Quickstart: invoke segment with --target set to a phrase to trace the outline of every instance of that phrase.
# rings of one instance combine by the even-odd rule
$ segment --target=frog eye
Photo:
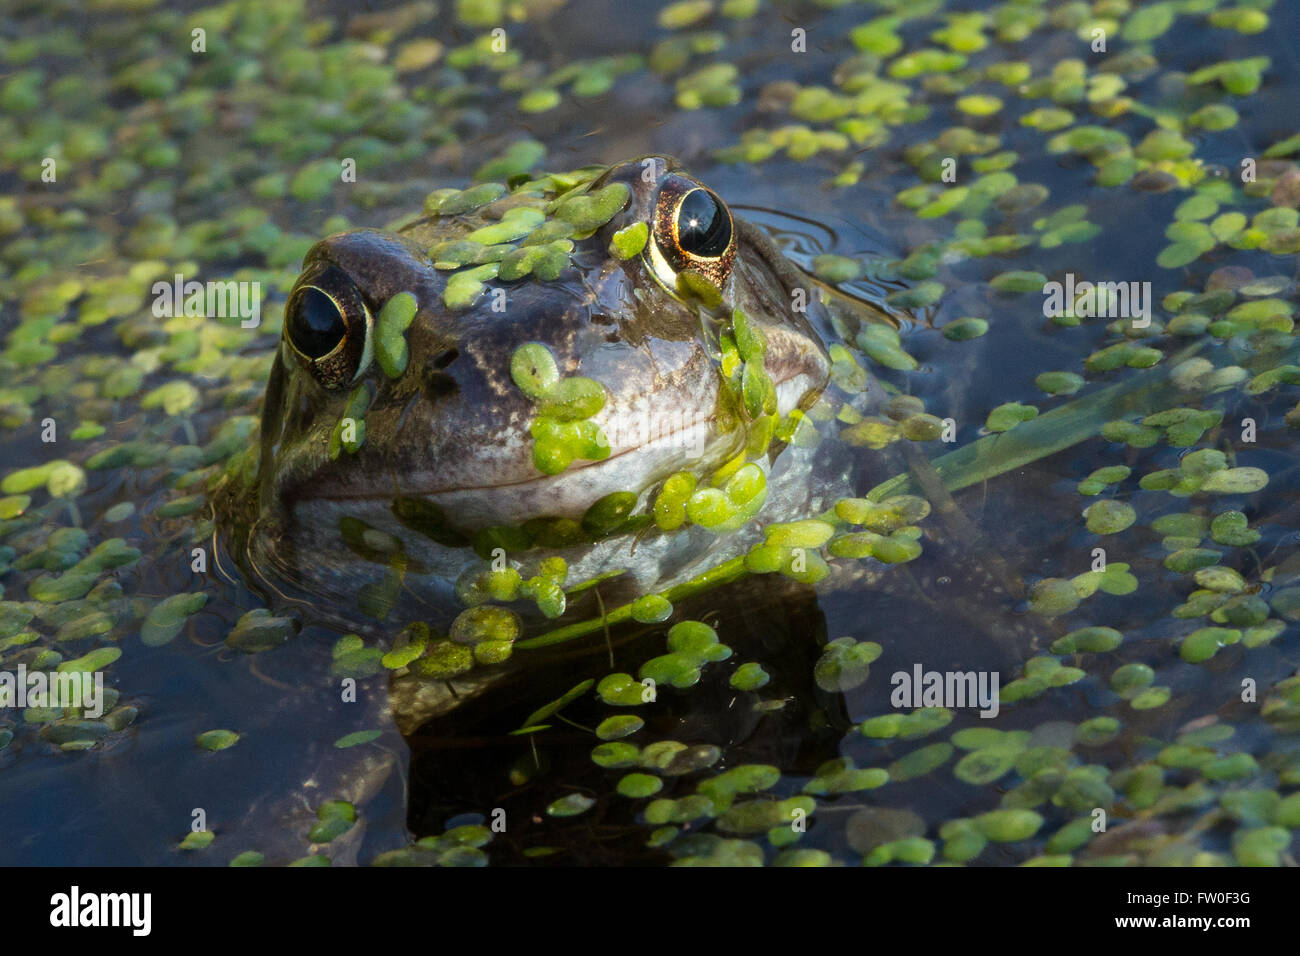
[[[343,343],[347,333],[346,321],[338,302],[317,287],[305,287],[296,301],[296,307],[288,317],[288,331],[294,347],[306,357],[314,361],[325,357]]]
[[[729,247],[732,233],[732,225],[729,212],[716,195],[701,187],[686,194],[678,205],[673,223],[678,247],[688,256],[716,259],[726,252]]]
[[[677,275],[686,270],[698,272],[720,288],[729,276],[736,252],[735,228],[729,209],[715,193],[686,176],[671,173],[661,182],[653,214],[654,245],[650,250],[651,261],[659,278],[671,288],[675,288]]]
[[[371,316],[355,285],[342,270],[329,266],[321,272],[303,277],[291,293],[286,307],[284,333],[287,343],[302,363],[306,365],[320,384],[327,388],[340,388],[353,382],[369,364],[371,355]]]

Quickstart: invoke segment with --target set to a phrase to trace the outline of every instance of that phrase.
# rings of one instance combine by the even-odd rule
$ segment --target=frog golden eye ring
[[[371,353],[371,316],[358,290],[342,270],[330,266],[318,274],[305,276],[291,293],[286,307],[284,333],[286,344],[322,386],[330,389],[342,387],[354,381],[369,364]]]
[[[688,177],[671,173],[663,179],[656,198],[652,224],[655,243],[650,252],[652,257],[661,260],[673,274],[688,270],[698,272],[720,288],[729,276],[736,254],[736,232],[729,209],[716,194]]]

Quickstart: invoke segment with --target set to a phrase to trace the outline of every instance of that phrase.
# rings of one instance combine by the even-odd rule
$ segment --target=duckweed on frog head
[[[249,549],[258,568],[320,593],[355,594],[357,556],[382,564],[388,580],[444,597],[492,558],[531,561],[558,554],[566,558],[571,584],[615,571],[640,588],[686,577],[719,540],[757,512],[769,492],[764,474],[781,447],[781,422],[814,402],[830,376],[824,309],[765,232],[732,216],[722,199],[667,158],[649,157],[609,167],[431,194],[422,215],[395,233],[360,229],[328,237],[312,248],[288,300],[283,337],[266,392]]]

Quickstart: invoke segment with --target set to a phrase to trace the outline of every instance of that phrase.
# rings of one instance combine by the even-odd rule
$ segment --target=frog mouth
[[[527,475],[518,467],[519,476],[487,482],[448,486],[437,473],[392,475],[392,484],[364,489],[326,484],[305,491],[297,502],[333,505],[343,511],[382,502],[386,511],[395,498],[416,498],[443,511],[449,523],[463,530],[512,525],[537,517],[581,517],[597,500],[617,492],[643,493],[674,472],[708,473],[742,450],[747,435],[744,428],[720,428],[715,411],[635,420],[636,416],[612,416],[602,423],[613,450],[606,459],[576,460],[558,475],[539,474],[532,466],[532,439],[526,429],[511,429],[492,452],[503,461],[527,462]],[[779,409],[785,414],[818,395],[825,380],[804,367],[775,385]]]
[[[461,488],[434,488],[418,493],[424,500],[440,508],[457,524],[472,528],[515,523],[538,516],[580,517],[594,502],[612,493],[644,490],[675,471],[714,467],[739,449],[743,436],[718,434],[712,415],[690,422],[682,428],[649,438],[641,444],[618,447],[605,459],[576,461],[561,473],[553,475],[534,474],[514,480]],[[531,462],[531,449],[524,447],[520,453]]]

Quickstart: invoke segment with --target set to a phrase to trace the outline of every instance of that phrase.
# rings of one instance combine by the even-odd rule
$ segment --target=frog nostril
[[[442,351],[425,363],[423,374],[423,385],[426,396],[433,398],[455,392],[459,388],[455,378],[444,371],[459,355],[459,351],[455,348],[449,348]]]
[[[435,359],[426,364],[423,376],[423,388],[427,397],[434,398],[455,392],[458,388],[458,384],[452,376],[440,370],[439,361]]]

